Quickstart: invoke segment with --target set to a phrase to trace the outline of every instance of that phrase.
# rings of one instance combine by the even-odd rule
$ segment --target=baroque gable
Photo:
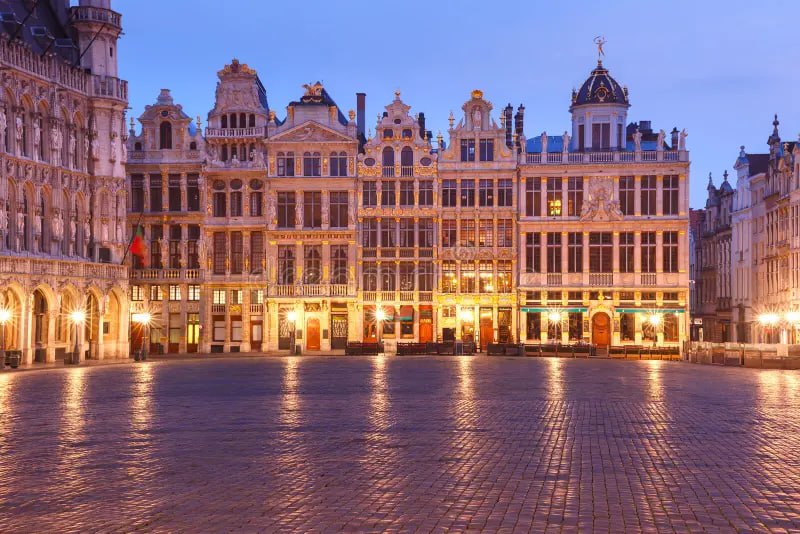
[[[356,139],[343,134],[312,121],[294,127],[284,132],[279,133],[271,138],[269,142],[314,143],[323,143],[328,142],[339,143],[343,142],[352,143],[356,142]]]

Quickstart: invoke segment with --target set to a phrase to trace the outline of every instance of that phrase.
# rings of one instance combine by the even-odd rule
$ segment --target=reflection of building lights
[[[790,311],[792,312],[787,312],[785,315],[787,321],[792,324],[800,323],[800,312],[794,311]]]
[[[763,313],[758,316],[759,323],[765,326],[772,326],[778,323],[779,319],[778,314],[774,313]]]
[[[655,327],[657,327],[661,322],[661,316],[658,314],[653,313],[655,314],[650,315],[649,319],[648,320],[651,325]]]
[[[551,323],[555,323],[560,322],[561,318],[561,314],[558,312],[552,312],[548,315],[548,319]]]

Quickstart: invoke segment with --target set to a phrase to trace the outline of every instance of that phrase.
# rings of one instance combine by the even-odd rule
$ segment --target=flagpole
[[[143,213],[143,209],[139,215],[136,226],[136,231],[131,233],[132,235],[125,250],[124,254],[121,261],[120,265],[124,265],[126,259],[130,248],[134,240],[142,219]]]

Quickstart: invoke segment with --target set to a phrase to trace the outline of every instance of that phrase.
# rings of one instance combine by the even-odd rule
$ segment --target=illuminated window
[[[562,182],[560,178],[547,178],[547,196],[548,216],[561,216],[562,212]]]

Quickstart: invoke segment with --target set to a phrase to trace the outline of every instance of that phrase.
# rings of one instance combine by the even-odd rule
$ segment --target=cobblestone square
[[[0,373],[0,532],[181,531],[192,532],[449,531],[557,532],[596,531],[797,531],[800,527],[800,376],[794,372],[723,368],[678,363],[485,357],[306,357],[240,358]]]

